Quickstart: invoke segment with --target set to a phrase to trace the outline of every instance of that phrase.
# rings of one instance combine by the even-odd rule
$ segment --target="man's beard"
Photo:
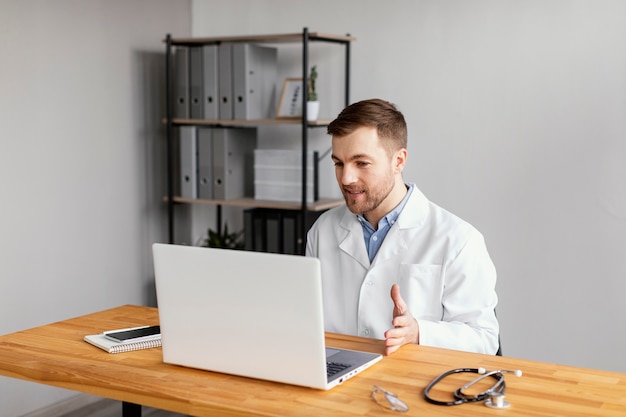
[[[389,181],[373,189],[368,189],[362,186],[354,186],[356,185],[342,187],[342,190],[346,204],[350,211],[355,214],[359,214],[363,215],[374,210],[379,207],[382,202],[386,199],[393,189],[394,183],[394,178],[389,176]],[[349,196],[349,192],[363,192],[365,199],[359,199],[362,201],[357,201]]]

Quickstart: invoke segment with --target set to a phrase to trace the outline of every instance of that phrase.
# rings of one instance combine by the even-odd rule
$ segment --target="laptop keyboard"
[[[328,363],[327,361],[327,377],[331,377],[337,373],[342,371],[348,368],[350,365],[343,364],[329,361]]]

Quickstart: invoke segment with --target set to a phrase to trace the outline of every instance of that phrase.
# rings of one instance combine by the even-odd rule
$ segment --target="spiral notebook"
[[[86,335],[83,340],[109,353],[119,353],[151,348],[160,347],[161,345],[161,339],[136,342],[124,343],[116,342],[107,338],[102,334],[95,334],[91,335]]]

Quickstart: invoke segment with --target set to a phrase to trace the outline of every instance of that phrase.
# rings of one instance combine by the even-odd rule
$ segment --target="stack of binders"
[[[184,119],[233,120],[246,120],[269,119],[275,117],[277,69],[277,48],[247,43],[221,42],[223,43],[199,46],[177,47],[174,53],[174,71],[175,75],[174,92],[174,117]]]
[[[305,229],[303,232],[301,222],[303,214],[300,210],[283,210],[259,208],[244,209],[244,233],[246,250],[264,252],[289,254],[300,255],[304,254],[304,247],[305,243],[302,238],[303,234],[310,228],[322,212],[306,211]]]
[[[226,200],[252,196],[254,192],[253,152],[256,147],[257,128],[215,128],[191,126],[183,126],[179,128],[180,172],[180,197],[190,199],[207,199]]]

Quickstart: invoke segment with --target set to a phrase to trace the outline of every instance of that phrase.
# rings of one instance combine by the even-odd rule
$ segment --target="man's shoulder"
[[[342,205],[330,209],[326,211],[320,215],[315,223],[323,224],[328,222],[332,222],[336,224],[338,222],[343,218],[347,210],[346,206],[342,204]]]
[[[345,204],[326,211],[320,215],[307,232],[307,255],[312,256],[320,256],[320,250],[319,245],[321,239],[326,243],[325,248],[328,244],[341,230],[345,230],[341,225],[347,211]]]
[[[436,228],[441,230],[450,229],[456,231],[465,231],[469,233],[478,232],[474,226],[470,223],[449,210],[437,204],[430,200],[416,187],[413,191],[411,198],[410,208],[406,216],[418,222],[421,217],[426,222],[436,226]]]

